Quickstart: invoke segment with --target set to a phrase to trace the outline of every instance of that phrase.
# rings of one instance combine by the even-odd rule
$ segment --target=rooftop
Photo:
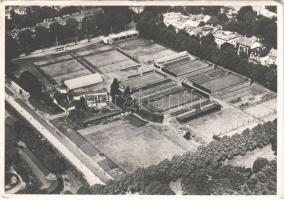
[[[256,43],[258,39],[256,38],[258,37],[253,36],[249,38],[245,37],[241,37],[238,41],[239,44],[246,46],[253,47],[254,43]]]
[[[234,32],[228,31],[218,30],[220,31],[216,31],[213,36],[216,38],[221,39],[227,41],[228,41],[241,37],[239,34]]]

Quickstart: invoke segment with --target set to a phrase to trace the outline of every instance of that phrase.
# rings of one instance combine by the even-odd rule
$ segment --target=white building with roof
[[[216,31],[213,35],[218,48],[220,48],[222,44],[227,43],[232,44],[235,48],[237,44],[237,41],[241,38],[241,34],[240,36],[239,34],[234,32],[228,31],[218,30],[220,31]]]
[[[72,90],[88,86],[96,84],[103,82],[103,78],[102,78],[101,74],[97,73],[89,75],[88,75],[71,79],[64,81],[64,83],[66,86],[68,90]]]
[[[122,32],[115,34],[110,34],[107,36],[103,38],[103,42],[106,44],[114,44],[112,43],[123,41],[127,39],[137,38],[139,34],[140,33],[136,30],[130,30]]]

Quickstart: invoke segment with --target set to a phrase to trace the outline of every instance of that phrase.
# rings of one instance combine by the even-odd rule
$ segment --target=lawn
[[[171,159],[175,155],[181,155],[185,151],[180,147],[161,134],[155,126],[148,123],[145,126],[136,119],[134,124],[133,121],[133,115],[131,121],[122,117],[112,122],[87,128],[79,131],[81,135],[82,135],[102,152],[124,170],[130,173],[140,167],[146,167],[150,165],[155,164],[165,159]]]
[[[261,157],[266,159],[271,160],[275,159],[276,157],[274,154],[274,153],[271,148],[271,144],[268,145],[262,148],[258,148],[250,152],[247,152],[245,156],[238,156],[235,158],[231,160],[226,160],[224,163],[225,165],[230,164],[234,166],[240,166],[250,168],[254,167],[253,166],[253,164],[256,159]]]

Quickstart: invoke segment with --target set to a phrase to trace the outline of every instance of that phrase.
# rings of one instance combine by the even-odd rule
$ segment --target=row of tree
[[[253,64],[248,62],[248,58],[243,55],[237,55],[236,51],[233,45],[226,43],[219,49],[218,49],[213,37],[212,34],[199,38],[195,36],[191,36],[181,29],[177,34],[173,26],[166,27],[163,22],[156,18],[152,12],[146,12],[142,14],[137,24],[137,28],[142,36],[146,38],[154,40],[178,51],[187,51],[192,54],[201,58],[222,66],[231,70],[249,77],[258,82],[264,86],[274,91],[277,91],[277,71],[276,67],[269,68],[260,64]]]
[[[276,194],[276,161],[269,162],[261,160],[257,160],[254,164],[253,168],[235,167],[228,165],[224,166],[223,161],[234,158],[240,155],[244,155],[248,152],[260,147],[273,143],[276,145],[275,141],[270,139],[276,137],[276,131],[277,121],[275,120],[272,122],[268,122],[263,125],[260,124],[251,130],[245,130],[240,134],[236,134],[231,137],[225,136],[217,140],[211,142],[205,146],[200,146],[196,152],[189,152],[181,156],[175,156],[171,161],[165,160],[156,165],[152,165],[143,169],[138,169],[132,174],[128,175],[119,181],[112,181],[105,185],[97,185],[92,188],[84,188],[82,191],[90,193],[103,194],[124,194],[130,191],[142,194],[174,194],[169,187],[170,182],[182,178],[182,184],[184,192],[188,194]]]
[[[57,8],[53,6],[42,6],[44,7],[36,6],[30,6],[26,7],[21,7],[26,10],[26,14],[22,15],[16,13],[13,7],[10,11],[10,19],[6,19],[6,31],[10,31],[15,28],[17,28],[32,27],[46,19],[50,19],[56,17],[60,17],[67,14],[71,14],[82,10],[82,7],[74,6],[67,6],[59,8]]]
[[[71,17],[66,19],[66,24],[62,25],[57,22],[52,22],[48,28],[41,26],[36,26],[34,32],[30,29],[24,29],[20,31],[17,35],[17,39],[13,39],[8,33],[10,31],[6,31],[6,48],[7,46],[6,54],[6,58],[11,58],[16,56],[22,53],[29,53],[34,50],[41,48],[49,47],[55,44],[56,45],[72,41],[76,42],[83,38],[88,38],[103,34],[108,34],[112,32],[118,32],[124,30],[126,25],[131,21],[132,11],[126,7],[103,7],[102,12],[94,12],[85,16],[81,22],[78,21]],[[78,11],[79,7],[69,7],[76,10],[73,11]],[[30,27],[35,24],[34,23],[27,26]],[[6,18],[6,24],[8,23]]]

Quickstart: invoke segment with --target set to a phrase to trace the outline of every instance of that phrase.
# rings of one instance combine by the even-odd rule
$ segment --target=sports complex
[[[68,118],[68,114],[75,108],[66,109],[64,114],[58,116],[49,116],[43,120],[50,121],[56,128],[62,132],[71,144],[86,155],[86,161],[91,165],[99,165],[109,175],[114,179],[118,179],[123,175],[159,162],[165,159],[170,159],[174,156],[183,154],[192,145],[192,141],[186,139],[173,129],[170,136],[163,133],[165,115],[171,119],[169,126],[189,127],[191,134],[202,139],[206,143],[212,141],[214,135],[224,135],[256,123],[260,123],[276,116],[276,94],[263,87],[244,76],[228,70],[209,62],[195,57],[186,52],[177,52],[162,45],[140,37],[130,38],[126,37],[122,40],[108,44],[101,42],[86,44],[80,48],[72,49],[61,52],[51,52],[45,55],[31,56],[20,58],[14,61],[20,66],[20,70],[14,76],[19,77],[22,72],[29,71],[45,85],[49,93],[72,94],[73,99],[86,95],[102,94],[109,95],[111,85],[115,77],[119,81],[119,89],[123,92],[126,87],[130,88],[132,99],[139,108],[131,113],[124,112],[105,98],[106,103],[105,110],[101,112],[88,112],[82,119],[82,125],[76,127]],[[201,145],[197,139],[194,144]],[[180,138],[175,140],[175,136]]]

